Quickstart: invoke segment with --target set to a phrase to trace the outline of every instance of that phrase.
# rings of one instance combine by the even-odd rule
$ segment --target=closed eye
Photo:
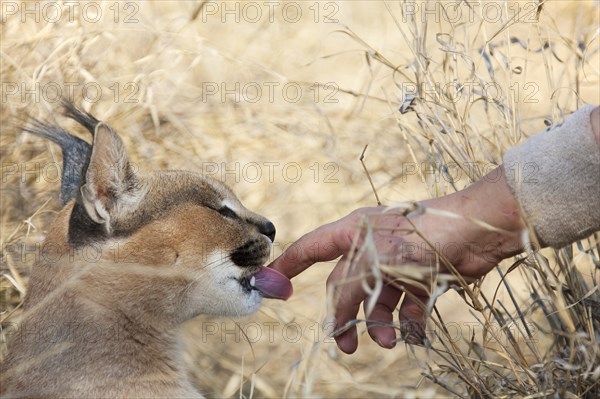
[[[232,209],[226,206],[224,206],[218,210],[219,213],[225,217],[233,219],[238,219],[239,217]]]

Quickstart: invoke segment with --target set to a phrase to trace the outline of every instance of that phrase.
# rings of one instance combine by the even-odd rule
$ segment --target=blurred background
[[[365,164],[383,204],[425,199],[461,189],[499,164],[506,149],[550,125],[586,103],[600,104],[599,10],[597,1],[384,2],[380,1],[118,1],[30,2],[2,1],[1,48],[2,95],[0,149],[2,160],[1,212],[2,278],[0,285],[2,323],[17,321],[36,249],[58,209],[60,151],[56,146],[22,132],[17,126],[31,116],[56,122],[88,139],[80,129],[60,115],[60,97],[66,97],[116,128],[128,147],[131,159],[141,169],[185,169],[204,173],[229,183],[247,207],[272,219],[278,231],[272,259],[308,230],[343,216],[358,207],[377,204],[359,158],[366,144]],[[362,323],[360,349],[351,357],[340,352],[324,330],[325,280],[334,263],[318,264],[293,280],[295,295],[286,302],[267,300],[258,314],[244,319],[198,318],[185,324],[186,359],[193,382],[209,397],[454,397],[442,385],[461,387],[464,396],[477,397],[434,351],[398,344],[394,350],[383,350],[370,340]],[[452,342],[484,352],[503,343],[486,341],[481,332],[498,329],[497,342],[510,339],[501,327],[482,323],[457,292],[448,292],[437,303]],[[588,251],[573,250],[569,258],[589,281],[598,276]],[[515,296],[526,300],[532,288],[515,272],[506,278]],[[534,341],[542,353],[553,348],[539,324]],[[491,275],[480,289],[491,294],[500,283]],[[519,345],[528,346],[520,328],[513,328]],[[486,359],[507,364],[493,349]],[[508,301],[508,292],[501,286],[495,298]],[[535,391],[535,383],[520,392],[523,397]],[[5,354],[8,346],[2,335],[0,353]],[[485,379],[500,378],[477,369]],[[598,366],[598,350],[589,362]],[[439,385],[423,375],[437,375]],[[556,251],[544,255],[553,263]]]

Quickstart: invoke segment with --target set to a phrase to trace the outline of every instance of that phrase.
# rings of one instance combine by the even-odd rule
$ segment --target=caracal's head
[[[54,230],[63,231],[65,244],[78,260],[60,271],[62,282],[80,278],[97,285],[108,293],[125,296],[120,300],[135,303],[140,299],[140,312],[148,303],[148,297],[162,291],[164,298],[154,298],[156,308],[150,312],[159,315],[162,307],[180,322],[199,314],[244,315],[257,311],[263,296],[285,298],[292,294],[288,279],[263,266],[268,259],[275,234],[275,226],[267,219],[245,208],[225,184],[200,174],[186,171],[159,171],[144,173],[134,170],[128,158],[124,144],[114,130],[102,122],[92,125],[94,139],[91,148],[87,144],[87,162],[83,165],[77,186],[68,202],[57,219]],[[83,277],[76,277],[82,267],[88,270]],[[69,149],[61,142],[65,161]],[[156,285],[165,285],[164,290],[156,290]],[[63,173],[63,185],[69,179]]]

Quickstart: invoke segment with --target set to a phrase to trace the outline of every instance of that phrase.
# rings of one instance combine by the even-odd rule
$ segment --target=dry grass
[[[315,23],[310,3],[297,3],[304,12],[297,23],[287,22],[277,7],[271,22],[266,7],[259,22],[248,21],[255,14],[240,14],[240,22],[218,9],[223,2],[139,2],[139,8],[125,8],[125,3],[101,2],[103,16],[96,22],[85,22],[81,6],[70,23],[67,12],[55,25],[6,13],[3,2],[1,143],[2,171],[1,209],[2,277],[0,284],[3,326],[17,320],[35,250],[58,207],[58,182],[53,165],[61,159],[58,149],[15,128],[14,121],[33,116],[58,121],[66,128],[74,127],[54,114],[59,104],[53,102],[55,87],[73,87],[74,100],[119,130],[135,162],[143,168],[184,169],[208,172],[240,169],[224,176],[248,207],[271,218],[279,229],[274,255],[309,229],[376,201],[358,159],[366,143],[370,144],[365,160],[383,204],[437,196],[462,188],[499,162],[506,149],[585,103],[599,103],[598,2],[504,3],[492,8],[461,6],[462,19],[443,13],[442,7],[427,16],[403,14],[398,2],[338,2],[337,23],[324,23],[322,18],[336,8],[319,2],[320,22]],[[318,265],[294,280],[296,294],[287,303],[269,302],[257,316],[241,320],[199,318],[186,324],[187,360],[193,380],[210,396],[301,397],[450,397],[597,397],[600,389],[600,326],[598,280],[598,241],[596,237],[561,251],[545,251],[501,265],[497,274],[469,289],[464,299],[453,290],[439,299],[431,320],[431,348],[380,349],[363,334],[358,352],[351,356],[340,354],[321,329],[326,308],[324,281],[332,265]],[[261,87],[263,96],[255,102],[235,101],[234,96],[207,95],[208,83],[244,88]],[[463,94],[455,101],[420,91],[413,99],[406,89],[433,87],[437,84]],[[297,81],[304,94],[297,102],[286,100],[281,88]],[[84,102],[84,88],[102,90],[98,100]],[[461,178],[451,183],[443,171],[459,171]],[[322,85],[315,99],[316,84],[336,83],[339,92]],[[134,11],[137,22],[124,24],[125,15]],[[271,102],[265,82],[276,84]],[[38,98],[22,91],[38,87]],[[113,3],[120,9],[118,23],[115,19]],[[503,18],[495,23],[494,10],[499,10]],[[255,179],[256,163],[263,175]],[[327,93],[338,102],[325,102]],[[256,325],[263,334],[256,339]]]

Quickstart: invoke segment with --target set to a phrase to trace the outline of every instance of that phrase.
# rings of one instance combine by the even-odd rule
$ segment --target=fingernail
[[[377,337],[376,336],[375,341],[379,346],[388,349],[390,349],[396,346],[395,340],[383,340],[379,337]]]

